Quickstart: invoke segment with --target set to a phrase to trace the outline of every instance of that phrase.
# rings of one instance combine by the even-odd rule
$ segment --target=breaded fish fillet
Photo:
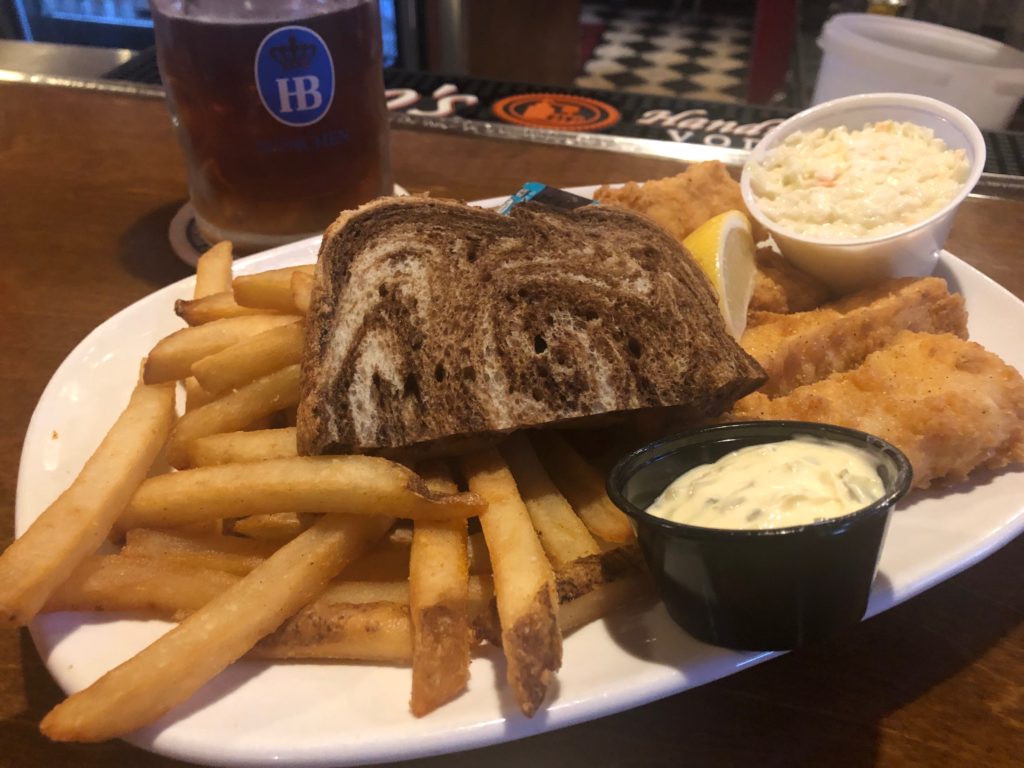
[[[624,208],[646,215],[680,242],[710,218],[726,211],[737,210],[747,213],[738,182],[733,179],[725,165],[717,160],[689,165],[686,170],[674,176],[640,183],[630,182],[618,188],[603,186],[596,191],[595,198],[603,204]],[[754,311],[790,312],[812,309],[827,299],[828,291],[821,282],[800,270],[770,249],[760,249],[757,256],[757,273],[750,309]],[[758,243],[766,238],[766,232],[752,219],[754,239]]]
[[[895,444],[909,457],[914,469],[914,487],[925,488],[937,480],[960,481],[976,468],[997,468],[1024,463],[1024,380],[1016,370],[976,343],[963,340],[952,334],[927,334],[904,331],[898,334],[891,345],[869,355],[860,367],[799,388],[774,400],[758,392],[736,403],[729,420],[791,419],[836,424],[872,433]]]
[[[783,314],[810,310],[819,306],[831,296],[829,290],[821,281],[797,268],[771,247],[761,246],[756,251],[756,272],[753,292],[748,309],[749,313],[766,312]]]
[[[887,345],[902,330],[932,333],[951,333],[967,339],[967,316],[962,295],[949,293],[945,281],[937,277],[919,278],[904,278],[887,281],[811,311],[785,315],[758,315],[758,325],[750,327],[741,339],[741,346],[762,365],[770,378],[759,391],[772,397],[784,394],[800,386],[817,381],[831,374],[855,368],[871,353]]]
[[[733,179],[725,165],[717,160],[689,165],[682,173],[669,177],[647,181],[643,183],[629,182],[619,188],[603,186],[596,191],[595,198],[603,204],[624,208],[646,215],[680,242],[711,217],[730,210],[746,211],[738,183]],[[760,233],[755,233],[755,240],[761,239]]]

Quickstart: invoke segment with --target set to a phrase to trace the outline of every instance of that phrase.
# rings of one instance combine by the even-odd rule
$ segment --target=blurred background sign
[[[734,148],[749,143],[742,133],[707,130],[702,125],[761,122],[802,109],[816,101],[856,92],[900,89],[935,96],[966,110],[983,128],[1000,132],[1024,130],[1020,101],[1024,88],[1024,0],[716,0],[666,0],[581,2],[577,0],[379,0],[389,88],[405,88],[412,72],[424,77],[413,110],[456,113],[476,119],[494,116],[490,105],[500,98],[523,93],[561,91],[597,99],[619,111],[621,119],[582,122],[614,134],[627,130],[660,130],[668,140],[704,141],[707,135],[726,135]],[[150,10],[145,0],[0,0],[0,55],[0,68],[43,73],[48,66],[61,75],[108,76],[141,82],[160,82],[148,50],[153,44]],[[569,123],[567,103],[547,121]],[[433,96],[446,82],[460,91]],[[535,116],[552,105],[540,102],[530,108]]]

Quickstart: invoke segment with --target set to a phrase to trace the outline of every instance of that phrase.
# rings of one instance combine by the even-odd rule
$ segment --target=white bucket
[[[1007,126],[1024,94],[1024,52],[984,37],[935,24],[882,15],[849,13],[833,16],[824,27],[817,43],[824,53],[817,79],[812,103],[817,104],[840,97],[864,93],[902,91],[933,97],[956,107],[970,116],[983,129],[1001,129]]]

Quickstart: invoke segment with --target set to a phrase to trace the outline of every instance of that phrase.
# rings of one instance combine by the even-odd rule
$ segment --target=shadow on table
[[[157,288],[194,274],[194,270],[179,260],[172,248],[168,236],[168,228],[171,220],[185,201],[179,201],[156,209],[138,220],[122,234],[118,246],[118,259],[127,272]]]

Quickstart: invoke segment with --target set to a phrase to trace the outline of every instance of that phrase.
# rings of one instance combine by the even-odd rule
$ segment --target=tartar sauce
[[[884,495],[884,486],[872,457],[865,451],[850,445],[807,437],[737,449],[713,463],[696,467],[674,480],[647,509],[649,514],[689,525],[725,529],[772,529],[805,524],[844,515],[867,506]]]
[[[963,186],[970,171],[964,150],[952,150],[928,128],[905,122],[881,121],[853,131],[843,127],[794,133],[766,153],[764,160],[751,168],[751,187],[763,212],[776,223],[796,233],[827,240],[873,237],[889,234],[926,219],[951,201]]]

